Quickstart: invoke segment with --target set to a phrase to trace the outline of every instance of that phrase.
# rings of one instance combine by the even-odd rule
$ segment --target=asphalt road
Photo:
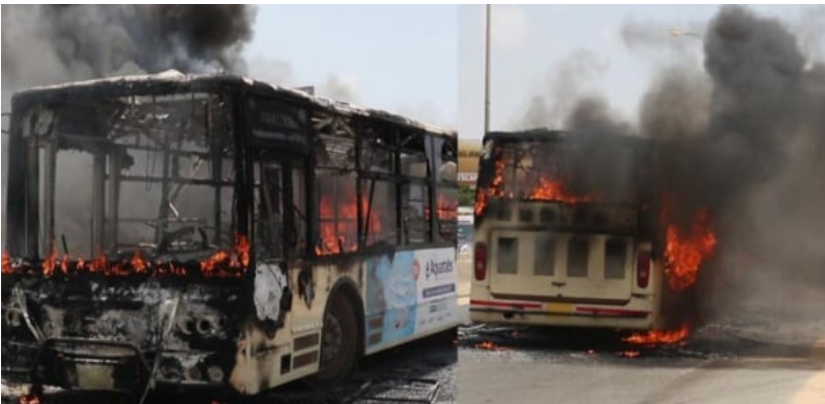
[[[647,347],[624,343],[616,332],[604,331],[519,327],[503,327],[467,324],[459,330],[458,398],[461,403],[515,403],[526,402],[569,403],[760,403],[825,404],[825,316],[815,310],[803,315],[773,310],[761,309],[733,319],[720,319],[695,330],[684,343],[672,346]],[[461,270],[470,272],[469,264]]]
[[[297,382],[284,386],[254,402],[259,403],[381,403],[391,401],[399,403],[449,403],[456,402],[456,385],[457,351],[455,347],[456,336],[454,332],[441,334],[364,358],[360,363],[358,370],[341,384],[326,391],[318,391],[307,388],[303,383]]]

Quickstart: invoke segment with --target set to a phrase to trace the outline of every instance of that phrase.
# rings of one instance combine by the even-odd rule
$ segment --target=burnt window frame
[[[356,134],[356,157],[358,200],[367,200],[368,211],[363,210],[364,205],[359,203],[359,250],[368,248],[388,241],[398,246],[402,239],[399,210],[400,188],[399,174],[400,170],[400,163],[398,157],[398,149],[399,137],[397,128],[387,123],[364,117],[354,117],[353,124]],[[384,206],[392,211],[382,216],[389,221],[381,223],[383,234],[387,226],[391,226],[389,236],[377,239],[373,238],[369,228],[375,204],[374,185],[385,184],[390,187],[388,191],[392,196],[390,203]],[[375,155],[374,150],[379,150],[387,159],[385,166],[373,164]]]
[[[457,247],[458,239],[458,205],[459,207],[457,174],[458,168],[458,143],[456,138],[430,134],[431,149],[429,155],[432,162],[435,182],[430,211],[434,212],[433,216],[434,240],[439,243],[448,243]],[[445,189],[454,197],[447,203],[454,204],[455,208],[447,211],[452,210],[452,215],[442,218],[441,198]],[[453,174],[448,178],[443,178],[441,168],[449,169],[448,164],[452,164]]]
[[[201,107],[208,108],[209,113],[202,116],[206,125],[217,109],[224,109],[227,113],[222,123],[226,125],[224,145],[231,148],[219,154],[212,150],[171,150],[170,155],[175,158],[205,156],[209,172],[227,168],[225,162],[230,162],[232,175],[228,178],[197,177],[187,178],[171,174],[166,181],[172,184],[190,184],[215,187],[214,217],[210,216],[207,220],[215,220],[214,230],[206,230],[210,243],[225,237],[235,242],[231,234],[242,233],[243,216],[246,212],[241,208],[242,188],[245,172],[237,169],[242,147],[239,141],[243,136],[242,125],[242,111],[238,106],[237,88],[224,86],[221,79],[200,79],[189,82],[172,84],[149,81],[126,86],[124,82],[106,81],[73,84],[69,86],[25,91],[14,95],[12,101],[12,115],[9,126],[11,151],[9,165],[14,174],[9,176],[9,189],[18,189],[24,197],[7,199],[5,208],[9,214],[19,215],[22,219],[4,229],[7,233],[4,249],[12,254],[38,258],[48,249],[64,252],[49,218],[55,214],[49,203],[40,203],[45,194],[41,168],[43,147],[48,139],[33,134],[32,111],[41,108],[76,109],[85,104],[91,108],[119,101],[122,108],[113,118],[132,111],[128,106],[138,99],[148,99],[151,106],[155,102],[166,102],[167,97],[174,102],[186,102],[191,99],[193,111]],[[119,244],[119,231],[114,226],[120,222],[118,218],[125,210],[113,204],[121,199],[111,197],[112,181],[141,181],[143,177],[134,174],[114,180],[110,173],[114,166],[113,150],[121,150],[123,156],[128,150],[157,151],[148,145],[112,142],[108,135],[116,126],[106,126],[107,136],[100,137],[101,144],[107,148],[105,153],[99,154],[102,169],[100,186],[104,186],[100,201],[103,207],[94,215],[99,217],[92,231],[96,251],[110,255],[127,246]],[[70,133],[50,138],[58,143],[75,142],[85,137]],[[222,195],[227,189],[231,190],[230,206],[221,207]],[[222,209],[228,211],[231,217],[228,227],[218,218]],[[207,145],[216,145],[217,136],[210,136]],[[163,181],[153,177],[144,177],[144,181]],[[55,154],[66,147],[53,147]],[[204,135],[210,135],[210,129],[204,127]],[[231,248],[233,245],[222,245],[218,248]],[[50,209],[47,215],[42,209]]]
[[[435,194],[435,173],[432,152],[431,134],[420,129],[405,128],[399,135],[398,161],[400,186],[398,199],[399,203],[400,228],[402,233],[401,246],[433,245],[435,239],[434,221],[432,211]],[[411,201],[409,189],[413,187],[420,187],[426,195],[413,201],[424,203],[421,209],[421,217],[416,219],[423,229],[423,240],[410,240],[407,214],[409,205]],[[404,172],[402,159],[406,155],[420,158],[425,164],[426,173],[423,177]]]

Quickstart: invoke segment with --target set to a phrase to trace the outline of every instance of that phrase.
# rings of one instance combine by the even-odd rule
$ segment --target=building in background
[[[460,187],[469,187],[474,190],[476,185],[478,169],[479,158],[481,150],[481,139],[460,139],[458,142],[458,182]]]
[[[460,207],[470,207],[474,205],[475,191],[478,172],[478,167],[481,148],[481,139],[460,139],[458,142],[458,168],[457,173],[459,200]]]

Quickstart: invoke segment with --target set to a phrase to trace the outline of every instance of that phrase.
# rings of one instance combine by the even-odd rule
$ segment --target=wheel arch
[[[338,279],[331,289],[327,301],[330,301],[332,296],[337,293],[341,293],[350,303],[355,310],[355,314],[358,332],[357,341],[358,350],[357,355],[359,358],[363,356],[365,351],[365,309],[362,297],[358,287],[353,279],[347,276]]]

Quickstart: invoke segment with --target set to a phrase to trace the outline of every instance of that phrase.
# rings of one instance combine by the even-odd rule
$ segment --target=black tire
[[[346,378],[354,368],[358,357],[358,337],[359,333],[356,315],[352,303],[341,293],[334,293],[328,301],[325,310],[321,344],[319,372],[311,378],[310,383],[316,386],[328,386],[339,382]]]

